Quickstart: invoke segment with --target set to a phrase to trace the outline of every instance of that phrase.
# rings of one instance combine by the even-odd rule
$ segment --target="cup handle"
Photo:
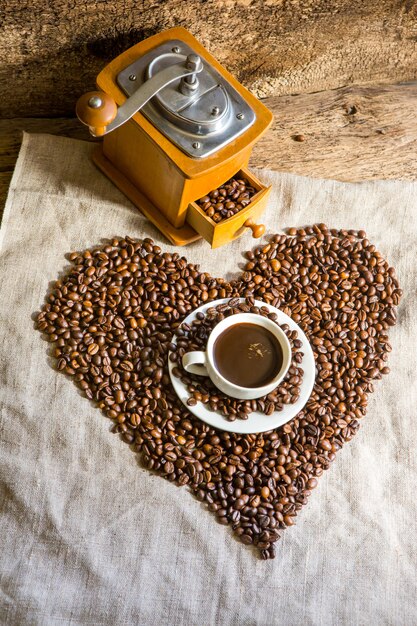
[[[206,356],[205,352],[201,351],[190,351],[192,352],[185,353],[182,358],[182,364],[185,370],[190,373],[201,376],[208,376],[208,372],[206,368]]]

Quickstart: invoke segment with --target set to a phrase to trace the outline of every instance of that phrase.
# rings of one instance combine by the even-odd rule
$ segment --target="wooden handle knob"
[[[97,91],[98,92],[88,92],[79,98],[76,105],[76,112],[77,116],[82,123],[88,126],[91,134],[96,137],[104,135],[106,131],[106,127],[114,120],[117,114],[117,107],[116,103],[112,97],[106,93]]]
[[[260,238],[265,232],[265,225],[263,224],[256,224],[253,219],[254,218],[249,218],[245,221],[244,226],[250,228],[252,231],[252,236],[255,238]]]

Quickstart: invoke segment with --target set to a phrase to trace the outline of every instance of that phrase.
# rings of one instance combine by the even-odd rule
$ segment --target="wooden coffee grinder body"
[[[240,235],[243,225],[233,220],[229,234],[225,220],[217,245],[213,233],[216,228],[206,228],[201,220],[191,218],[194,228],[187,221],[187,217],[196,200],[222,184],[240,172],[245,172],[253,146],[271,124],[273,118],[269,110],[265,107],[215,60],[194,37],[183,28],[175,28],[154,36],[134,46],[112,61],[97,77],[97,86],[112,98],[119,107],[126,101],[126,96],[116,81],[120,72],[150,51],[164,43],[180,39],[220,73],[246,101],[256,114],[255,121],[245,132],[217,151],[203,158],[193,158],[178,147],[139,111],[123,124],[103,137],[103,144],[96,149],[94,160],[98,166],[166,236],[172,242],[178,245],[184,245],[203,236],[215,247]],[[241,217],[250,218],[260,213],[260,207],[252,202]],[[268,190],[259,183],[259,201],[264,207]],[[196,224],[200,232],[195,230]]]

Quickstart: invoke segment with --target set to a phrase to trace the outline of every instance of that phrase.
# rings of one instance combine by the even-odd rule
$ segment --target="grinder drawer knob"
[[[76,105],[76,113],[81,122],[89,126],[91,134],[97,137],[104,135],[106,131],[106,127],[115,119],[118,110],[116,103],[112,97],[106,93],[97,91],[98,92],[88,92],[79,98]]]
[[[252,236],[255,238],[260,238],[265,232],[265,225],[263,224],[256,224],[253,219],[254,218],[249,218],[245,221],[244,226],[250,228],[252,231]]]

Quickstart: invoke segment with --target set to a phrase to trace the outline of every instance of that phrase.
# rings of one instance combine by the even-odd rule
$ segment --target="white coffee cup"
[[[261,315],[249,313],[239,313],[226,318],[216,325],[209,336],[206,351],[192,351],[184,354],[182,358],[182,365],[187,372],[197,375],[209,376],[215,386],[224,393],[236,399],[249,400],[261,397],[271,392],[278,386],[285,376],[290,366],[291,360],[291,349],[289,341],[283,330],[273,321]],[[237,385],[227,380],[216,368],[213,351],[215,341],[228,327],[244,323],[254,324],[267,329],[275,336],[281,346],[283,358],[281,368],[274,378],[267,384],[260,387],[250,388]]]

